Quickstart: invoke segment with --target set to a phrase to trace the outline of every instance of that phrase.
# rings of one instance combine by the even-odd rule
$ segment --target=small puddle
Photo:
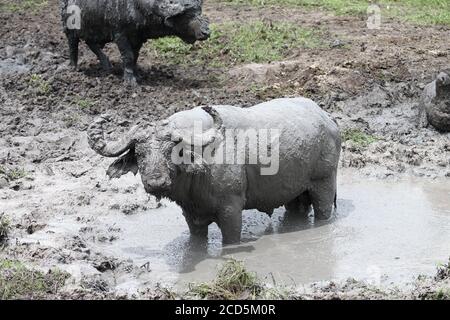
[[[149,264],[153,280],[182,286],[190,282],[206,281],[215,277],[217,265],[231,257],[244,261],[249,270],[256,271],[261,277],[287,284],[303,284],[325,280],[338,280],[350,277],[375,281],[393,281],[404,284],[420,274],[433,274],[438,263],[446,262],[450,254],[450,179],[429,181],[417,179],[398,181],[381,181],[352,177],[344,177],[341,172],[338,193],[338,210],[333,221],[314,223],[312,218],[285,217],[283,208],[279,208],[271,218],[254,210],[244,211],[243,244],[222,248],[220,232],[216,225],[210,225],[208,246],[204,249],[190,244],[188,229],[180,210],[175,204],[167,202],[165,207],[151,210],[146,214],[127,216],[117,221],[117,216],[104,216],[105,223],[116,223],[123,231],[119,240],[105,246],[104,250],[118,257],[133,259],[135,263]]]

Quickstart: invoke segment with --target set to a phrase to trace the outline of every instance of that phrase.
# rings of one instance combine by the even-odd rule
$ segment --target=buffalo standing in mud
[[[192,236],[207,237],[209,223],[216,222],[221,230],[224,244],[240,242],[243,209],[256,209],[271,214],[274,209],[284,205],[288,211],[308,214],[312,205],[316,219],[330,219],[336,199],[336,177],[341,145],[340,132],[335,122],[313,101],[303,98],[288,99],[277,99],[248,108],[226,106],[200,107],[176,113],[167,119],[150,125],[145,129],[139,126],[132,128],[120,141],[106,142],[103,133],[103,124],[110,120],[103,115],[93,122],[88,129],[88,140],[91,148],[101,155],[108,157],[120,157],[109,168],[107,174],[111,177],[118,177],[131,171],[135,174],[139,171],[146,191],[158,197],[166,197],[176,202],[182,209]],[[278,156],[277,170],[271,174],[261,174],[268,163],[221,164],[204,162],[196,149],[201,153],[212,146],[214,150],[224,150],[225,157],[237,151],[234,143],[238,138],[237,134],[243,130],[262,130],[276,128]],[[173,161],[185,150],[189,150],[189,159],[201,159],[187,164]],[[194,123],[200,123],[202,129],[197,136],[194,129]]]
[[[426,86],[422,95],[420,110],[420,126],[425,127],[430,124],[439,131],[444,132],[450,132],[450,69],[438,74],[437,78]]]
[[[60,6],[64,30],[68,40],[70,53],[70,62],[73,67],[77,68],[78,58],[78,47],[80,39],[84,40],[88,46],[96,54],[104,70],[111,70],[111,65],[107,56],[103,53],[102,49],[107,43],[115,42],[119,49],[124,65],[124,78],[127,83],[136,84],[136,65],[142,45],[149,39],[154,39],[167,36],[176,36],[191,44],[198,40],[206,40],[210,33],[207,19],[202,16],[202,0],[64,0],[60,0]]]

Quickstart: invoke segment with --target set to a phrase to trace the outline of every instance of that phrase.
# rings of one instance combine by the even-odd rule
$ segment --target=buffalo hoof
[[[80,69],[78,65],[78,64],[71,62],[70,61],[69,68],[69,69],[73,71],[78,72],[80,71]]]
[[[138,84],[137,80],[134,74],[125,72],[124,77],[124,82],[127,86],[132,87],[136,87]]]

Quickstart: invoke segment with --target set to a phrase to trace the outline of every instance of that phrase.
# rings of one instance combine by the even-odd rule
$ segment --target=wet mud
[[[69,70],[67,45],[60,25],[56,1],[51,0],[48,6],[36,12],[17,13],[1,12],[0,49],[0,209],[11,221],[12,228],[7,246],[0,251],[0,257],[19,259],[34,267],[46,269],[56,266],[73,275],[67,285],[71,288],[84,288],[103,296],[110,293],[129,293],[161,283],[180,288],[189,282],[207,280],[214,276],[217,264],[230,257],[244,260],[247,266],[268,279],[300,285],[318,281],[342,280],[351,277],[384,283],[406,283],[420,274],[433,274],[437,263],[446,261],[450,253],[450,134],[439,133],[431,127],[418,127],[419,97],[425,84],[430,82],[439,70],[448,67],[450,45],[444,41],[450,31],[447,27],[425,27],[386,21],[382,29],[373,34],[364,28],[364,21],[356,17],[338,17],[318,12],[267,9],[241,10],[221,4],[207,3],[205,13],[214,22],[259,19],[301,21],[304,26],[326,26],[325,38],[331,43],[341,38],[349,44],[344,48],[306,49],[294,53],[287,61],[269,64],[231,66],[226,68],[192,65],[177,65],[142,55],[139,62],[142,85],[131,89],[123,85],[119,54],[113,46],[106,48],[114,67],[112,75],[104,73],[86,46],[80,45],[80,72]],[[111,161],[95,154],[88,146],[85,129],[95,117],[106,111],[120,119],[115,129],[109,128],[110,137],[116,137],[138,120],[150,121],[165,118],[176,112],[201,105],[228,104],[245,107],[277,97],[300,95],[312,98],[336,120],[343,132],[363,132],[370,143],[361,143],[351,136],[343,143],[338,184],[338,208],[335,219],[322,223],[296,217],[285,217],[281,208],[272,217],[253,211],[244,212],[243,244],[222,248],[220,232],[215,225],[210,226],[210,238],[206,248],[190,243],[187,227],[178,207],[167,201],[159,202],[144,192],[139,176],[127,175],[118,180],[108,180],[104,173]]]

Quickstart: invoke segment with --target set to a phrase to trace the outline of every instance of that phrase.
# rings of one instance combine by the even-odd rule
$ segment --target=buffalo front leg
[[[137,62],[139,57],[140,51],[142,47],[143,44],[141,43],[136,43],[132,45],[134,57],[134,61],[135,69],[137,66]]]
[[[311,199],[314,211],[314,215],[316,219],[322,220],[326,220],[330,218],[332,214],[336,199],[336,177],[334,174],[333,176],[316,181],[313,182],[312,188],[309,192]]]
[[[112,66],[108,58],[104,53],[102,50],[101,46],[99,44],[90,42],[87,42],[88,47],[90,48],[92,52],[96,55],[100,62],[101,66],[104,70],[109,72],[112,68]]]
[[[206,239],[208,235],[208,223],[198,221],[194,218],[190,214],[183,211],[183,214],[188,225],[191,237],[191,238],[198,239]]]
[[[70,31],[66,33],[68,41],[70,58],[70,66],[76,69],[78,65],[78,51],[79,39],[74,33]]]
[[[232,244],[239,243],[241,239],[242,221],[242,213],[243,207],[239,200],[235,202],[225,206],[219,210],[217,218],[218,220],[217,222],[222,234],[223,244]]]
[[[138,84],[135,76],[135,61],[134,52],[132,47],[128,39],[124,36],[121,36],[116,39],[116,43],[119,49],[123,61],[124,69],[124,80],[127,84],[134,85]]]

